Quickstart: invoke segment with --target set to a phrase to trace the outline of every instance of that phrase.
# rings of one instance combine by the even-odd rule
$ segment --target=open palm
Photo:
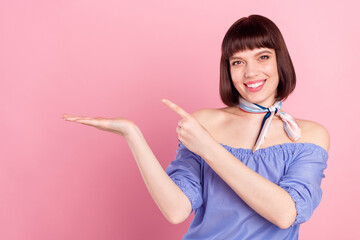
[[[129,132],[130,129],[136,125],[131,121],[127,119],[121,118],[112,118],[94,117],[96,118],[76,116],[65,114],[61,117],[66,120],[68,121],[80,123],[85,125],[92,126],[101,130],[102,130],[115,133],[126,137],[126,136]]]

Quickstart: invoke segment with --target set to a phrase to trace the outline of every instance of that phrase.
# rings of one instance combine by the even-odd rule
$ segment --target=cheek
[[[265,73],[272,78],[278,78],[278,73],[277,66],[275,65],[268,65],[264,70]]]
[[[242,71],[232,69],[231,71],[230,69],[230,76],[233,83],[235,83],[241,81],[241,75],[242,77],[241,72]]]
[[[278,70],[276,62],[272,62],[274,63],[269,66],[270,67],[269,71],[271,71],[271,72],[274,77],[278,77]]]
[[[230,69],[229,73],[230,71],[230,78],[233,79],[234,79],[235,75],[234,70]]]
[[[276,67],[273,71],[273,75],[275,79],[276,78],[278,81],[279,79],[278,69]]]

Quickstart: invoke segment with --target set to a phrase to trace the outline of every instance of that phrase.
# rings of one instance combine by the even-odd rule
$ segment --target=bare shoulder
[[[200,122],[204,127],[209,128],[214,127],[212,126],[216,125],[225,118],[225,113],[224,109],[226,108],[217,109],[205,108],[194,112],[193,114],[192,112],[192,116]]]
[[[192,116],[198,120],[198,121],[203,122],[209,120],[209,118],[222,118],[220,117],[224,114],[223,113],[222,109],[215,109],[209,108],[206,108],[198,110],[193,113],[192,112]]]
[[[311,121],[298,119],[296,120],[301,130],[302,137],[301,142],[306,142],[313,143],[322,147],[323,148],[327,151],[329,150],[330,141],[330,137],[328,132],[326,128],[318,123]]]

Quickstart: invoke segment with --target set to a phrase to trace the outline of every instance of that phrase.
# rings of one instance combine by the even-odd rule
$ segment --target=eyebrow
[[[261,51],[255,54],[255,56],[257,56],[265,53],[272,54],[272,52],[268,50],[264,50],[262,51]],[[228,60],[239,59],[242,57],[230,57],[230,59]]]

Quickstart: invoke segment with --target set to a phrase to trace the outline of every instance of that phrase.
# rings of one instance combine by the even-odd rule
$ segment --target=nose
[[[257,76],[257,68],[256,63],[249,62],[246,64],[245,73],[245,77],[248,78],[252,78],[256,76]]]

